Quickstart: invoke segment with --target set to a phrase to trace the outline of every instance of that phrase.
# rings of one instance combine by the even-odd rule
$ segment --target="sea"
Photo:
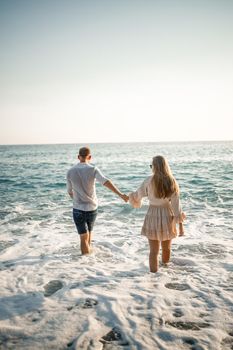
[[[167,158],[173,173],[179,183],[182,208],[187,217],[184,226],[186,235],[173,239],[171,261],[167,266],[160,265],[159,271],[155,274],[149,272],[148,261],[149,252],[147,239],[141,235],[141,229],[148,206],[146,198],[141,209],[134,209],[105,187],[97,183],[96,188],[99,201],[98,215],[93,235],[93,251],[91,255],[81,256],[79,239],[72,217],[72,202],[66,191],[66,174],[69,168],[78,162],[77,153],[82,144],[28,145],[0,145],[0,345],[0,349],[12,349],[35,350],[39,349],[130,350],[222,350],[233,350],[233,141],[223,142],[141,143],[108,143],[88,144],[92,152],[92,162],[124,193],[135,191],[146,177],[151,174],[150,164],[154,155],[162,155]]]

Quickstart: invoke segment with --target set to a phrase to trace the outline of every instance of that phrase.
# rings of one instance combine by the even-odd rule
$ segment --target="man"
[[[91,158],[91,153],[89,147],[82,147],[79,151],[78,158],[80,162],[71,168],[67,173],[67,189],[68,193],[73,200],[73,219],[80,237],[81,250],[82,254],[86,254],[90,253],[91,237],[94,225],[97,215],[97,209],[98,205],[95,186],[95,181],[97,181],[115,193],[126,202],[128,201],[128,196],[120,192],[116,186],[100,172],[98,168],[90,164]]]

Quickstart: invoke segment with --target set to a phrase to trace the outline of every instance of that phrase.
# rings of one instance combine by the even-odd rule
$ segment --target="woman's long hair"
[[[157,156],[153,158],[152,165],[153,175],[152,180],[152,184],[154,191],[155,196],[158,198],[168,198],[174,193],[179,193],[179,187],[170,169],[169,165],[167,161],[164,157],[160,156]]]

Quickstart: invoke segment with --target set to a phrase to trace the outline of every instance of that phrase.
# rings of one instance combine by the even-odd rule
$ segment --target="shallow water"
[[[149,166],[154,155],[161,154],[167,158],[180,186],[182,204],[187,216],[185,237],[174,239],[171,263],[166,267],[162,267],[156,275],[148,273],[148,247],[146,239],[140,236],[140,231],[147,208],[146,200],[142,209],[133,209],[105,188],[97,185],[99,201],[99,212],[94,235],[94,253],[89,256],[80,256],[79,240],[72,221],[72,204],[66,193],[65,178],[67,169],[76,162],[76,155],[79,145],[0,146],[1,165],[0,176],[0,220],[1,224],[0,247],[0,349],[146,349],[233,349],[233,343],[233,245],[232,241],[233,197],[233,142],[211,143],[90,144],[94,156],[93,161],[122,191],[129,192],[135,189],[151,171]]]

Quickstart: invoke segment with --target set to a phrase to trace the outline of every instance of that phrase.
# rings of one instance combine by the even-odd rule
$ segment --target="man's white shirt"
[[[95,182],[97,181],[103,185],[108,179],[101,172],[98,168],[88,163],[82,163],[80,162],[71,168],[67,173],[67,192],[73,192],[73,207],[80,210],[87,211],[91,211],[97,209],[98,205],[98,200],[96,194]]]

